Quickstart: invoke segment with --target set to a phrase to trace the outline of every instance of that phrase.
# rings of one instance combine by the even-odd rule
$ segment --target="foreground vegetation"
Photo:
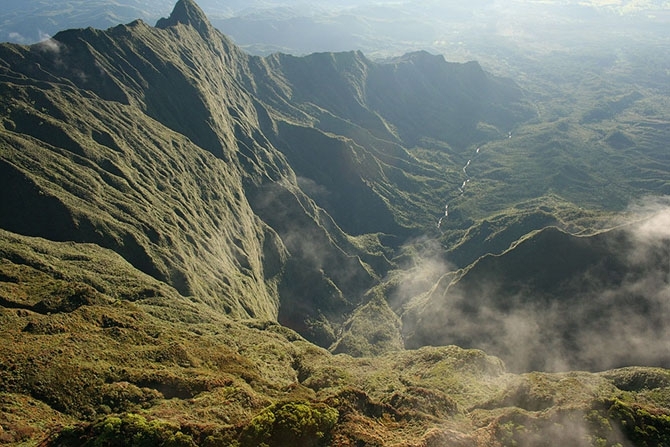
[[[354,358],[345,354],[334,355],[274,322],[258,320],[234,321],[180,296],[175,290],[138,271],[113,252],[95,246],[53,242],[2,232],[0,242],[0,279],[2,306],[0,333],[3,343],[0,360],[1,442],[5,444],[64,446],[163,445],[167,446],[274,445],[555,445],[557,435],[570,445],[666,445],[670,426],[670,371],[638,367],[599,372],[510,374],[501,361],[480,351],[454,347],[428,347],[413,351],[398,350],[374,357]]]

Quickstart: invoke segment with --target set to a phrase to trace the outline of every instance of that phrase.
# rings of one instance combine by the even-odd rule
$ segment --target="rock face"
[[[213,29],[208,19],[200,8],[195,2],[188,0],[179,0],[175,5],[173,10],[169,17],[160,19],[157,23],[155,27],[164,29],[169,27],[173,27],[181,24],[192,27],[201,33],[208,34],[213,31]]]
[[[417,220],[407,211],[423,186],[416,178],[435,169],[418,161],[407,150],[424,136],[463,145],[471,141],[480,120],[504,127],[528,114],[515,87],[487,76],[478,66],[451,64],[428,54],[413,54],[389,64],[374,64],[359,53],[317,54],[303,58],[280,55],[258,58],[245,55],[213,27],[194,1],[179,1],[170,16],[152,27],[140,21],[102,31],[91,29],[64,31],[47,41],[28,47],[4,45],[0,48],[2,103],[2,133],[0,226],[8,231],[55,240],[93,243],[114,250],[140,270],[175,287],[182,294],[234,317],[279,320],[324,346],[332,344],[344,317],[366,301],[365,292],[392,267],[379,236],[365,237],[365,244],[351,236],[383,233],[399,242],[413,234]],[[505,104],[512,113],[491,113],[488,104]],[[430,115],[416,113],[426,100],[433,104]],[[472,129],[452,137],[453,126]],[[391,185],[392,178],[403,179],[400,185]],[[472,90],[483,93],[467,99]]]

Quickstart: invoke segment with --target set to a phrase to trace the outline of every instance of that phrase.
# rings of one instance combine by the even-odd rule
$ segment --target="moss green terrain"
[[[667,193],[667,105],[649,82],[621,90],[620,84],[607,86],[607,98],[585,95],[570,114],[565,104],[503,78],[486,73],[477,63],[455,64],[422,51],[379,63],[358,52],[256,57],[245,54],[215,29],[192,0],[179,0],[171,16],[151,26],[139,21],[105,30],[69,30],[33,46],[0,45],[0,444],[55,446],[348,446],[669,445],[670,429],[670,360],[667,331],[669,253],[663,195]],[[644,212],[622,213],[629,201],[654,194]]]
[[[374,357],[354,358],[345,354],[334,355],[306,341],[294,332],[271,321],[231,319],[203,305],[181,297],[176,290],[134,269],[117,254],[97,246],[52,242],[2,232],[2,280],[2,405],[0,438],[4,444],[33,445],[43,441],[47,445],[257,445],[431,445],[525,445],[551,445],[559,435],[572,445],[662,445],[667,441],[670,372],[655,368],[628,368],[599,373],[533,373],[517,375],[507,373],[501,361],[478,350],[466,350],[454,346],[392,352]]]

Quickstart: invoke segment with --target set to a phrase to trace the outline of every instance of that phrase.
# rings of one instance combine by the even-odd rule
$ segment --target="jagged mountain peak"
[[[162,18],[158,20],[156,27],[161,28],[166,28],[180,24],[189,25],[201,32],[208,32],[213,28],[207,17],[200,7],[192,0],[179,0],[168,18]]]

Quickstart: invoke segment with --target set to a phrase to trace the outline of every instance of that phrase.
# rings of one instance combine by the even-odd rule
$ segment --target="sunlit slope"
[[[106,34],[88,30],[89,43],[73,31],[52,47],[4,47],[2,159],[3,182],[2,223],[5,229],[51,239],[95,243],[115,250],[141,270],[176,287],[184,295],[195,295],[217,308],[239,315],[276,316],[278,304],[275,281],[270,276],[278,274],[284,250],[275,234],[254,215],[245,197],[239,167],[216,156],[152,118],[142,109],[158,108],[167,114],[170,108],[152,104],[151,86],[170,85],[165,76],[140,64],[130,72],[106,72],[104,66],[130,69],[129,65],[112,63],[93,48],[96,41],[110,58],[109,47],[133,53],[137,50],[120,47]],[[216,147],[207,147],[207,132],[202,132],[200,144],[213,151]],[[136,74],[135,82],[122,83],[117,79]],[[157,33],[142,25],[149,37]],[[135,39],[133,43],[144,42],[148,45],[148,39]],[[202,106],[194,96],[193,107]],[[213,146],[219,140],[209,136]]]
[[[666,195],[670,192],[667,174],[669,168],[666,142],[670,134],[670,124],[662,111],[663,98],[648,91],[644,98],[595,121],[584,120],[582,113],[589,116],[593,110],[579,108],[569,117],[557,121],[526,125],[514,131],[511,137],[495,140],[482,148],[481,155],[472,165],[470,172],[473,179],[463,205],[472,214],[481,215],[500,208],[500,203],[511,203],[528,200],[538,196],[554,194],[586,208],[612,210],[621,210],[644,195]],[[645,110],[657,101],[662,105],[655,110]],[[589,104],[578,104],[583,108]]]
[[[297,214],[320,238],[320,249],[336,266],[307,266],[320,272],[311,284],[324,283],[337,297],[343,294],[325,272],[352,263],[348,278],[363,276],[356,285],[371,282],[371,275],[357,257],[358,251],[333,223],[328,229],[318,223],[322,218],[311,200],[299,190],[292,170],[258,129],[257,103],[233,77],[243,71],[247,59],[212,28],[194,3],[180,3],[169,21],[162,22],[165,29],[151,27],[140,22],[106,31],[86,30],[61,33],[56,39],[31,47],[6,46],[2,48],[3,70],[3,227],[25,234],[57,240],[92,242],[117,251],[136,267],[186,294],[232,316],[249,316],[276,319],[280,305],[279,290],[288,250],[275,232],[255,214],[246,197],[267,181],[286,198],[271,205]]]
[[[3,226],[11,231],[58,240],[88,241],[115,250],[143,271],[228,314],[278,319],[325,346],[331,345],[344,316],[366,301],[365,293],[391,267],[381,243],[394,245],[434,225],[433,208],[442,191],[451,191],[442,167],[431,161],[422,161],[406,150],[425,138],[453,153],[482,136],[477,129],[484,128],[497,134],[530,114],[517,87],[487,75],[475,64],[447,64],[443,58],[416,53],[388,64],[373,63],[359,53],[325,54],[301,58],[278,55],[263,59],[245,55],[213,27],[194,2],[179,2],[171,16],[152,27],[140,21],[103,31],[92,29],[64,31],[52,39],[30,47],[5,45],[2,49],[3,109]],[[347,235],[386,234],[355,240]]]
[[[139,442],[185,446],[241,445],[252,446],[269,441],[285,445],[380,445],[505,446],[513,442],[554,443],[558,437],[575,446],[660,444],[667,443],[668,371],[655,368],[628,368],[600,373],[534,373],[518,375],[506,373],[503,361],[479,351],[450,347],[427,347],[414,351],[399,351],[357,360],[347,355],[333,355],[274,322],[258,320],[236,321],[181,296],[176,290],[134,268],[117,254],[93,244],[59,243],[0,231],[0,335],[4,342],[0,355],[0,393],[3,443],[54,446],[115,445]]]

